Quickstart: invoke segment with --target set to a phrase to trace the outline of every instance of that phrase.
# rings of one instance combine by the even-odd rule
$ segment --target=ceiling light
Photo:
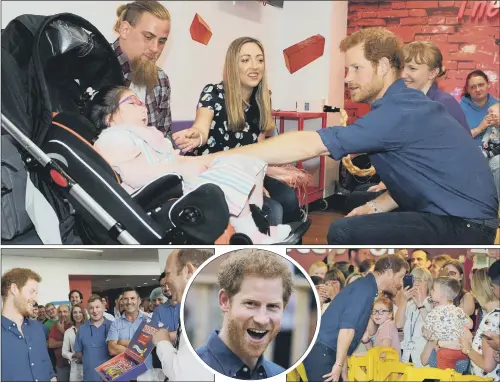
[[[64,249],[62,250],[71,251],[87,252],[102,253],[103,253],[103,250],[101,249],[86,249],[73,248],[69,249]]]
[[[111,279],[106,279],[107,282],[111,281]]]
[[[149,283],[145,282],[142,284],[146,285]]]

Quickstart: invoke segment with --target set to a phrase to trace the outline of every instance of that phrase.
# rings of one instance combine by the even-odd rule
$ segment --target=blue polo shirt
[[[23,334],[21,334],[16,324],[2,315],[2,327],[1,348],[2,354],[1,381],[48,381],[56,376],[51,363],[47,348],[43,324],[37,321],[25,318],[22,325],[22,330]]]
[[[402,211],[411,211],[463,218],[491,221],[494,227],[498,212],[498,201],[492,173],[485,158],[470,135],[446,110],[443,104],[431,100],[420,90],[407,88],[403,80],[397,80],[387,90],[383,97],[373,103],[371,111],[347,127],[331,127],[317,131],[334,160],[339,160],[348,154],[359,153],[367,153],[370,159],[391,195]]]
[[[252,380],[257,380],[269,378],[278,375],[286,370],[275,363],[265,360],[262,355],[259,357],[255,368],[252,370],[240,360],[238,356],[233,353],[219,337],[219,331],[214,330],[209,337],[207,344],[197,349],[196,352],[205,363],[213,369],[228,377],[239,379]]]
[[[358,279],[344,287],[336,297],[332,301],[321,317],[321,323],[317,339],[317,341],[327,346],[332,349],[337,349],[337,342],[340,329],[355,329],[355,334],[348,351],[348,355],[351,355],[357,347],[367,327],[372,310],[374,300],[377,296],[378,290],[374,275],[369,272],[366,276]]]
[[[104,321],[98,328],[89,321],[85,322],[79,329],[76,336],[74,348],[74,352],[81,352],[83,355],[83,381],[100,381],[100,376],[95,370],[96,367],[112,358],[109,354],[106,338],[111,326],[112,322],[104,318]]]
[[[154,311],[152,317],[152,323],[157,324],[160,322],[162,323],[164,327],[168,328],[168,331],[171,332],[177,331],[178,326],[180,318],[180,304],[173,305],[168,301],[163,304],[159,305]]]
[[[136,331],[144,319],[148,319],[140,310],[138,316],[133,323],[129,321],[125,318],[125,313],[123,313],[121,317],[113,321],[109,332],[106,341],[131,340],[133,337]],[[152,369],[152,358],[151,353],[146,359],[145,363],[148,369]]]

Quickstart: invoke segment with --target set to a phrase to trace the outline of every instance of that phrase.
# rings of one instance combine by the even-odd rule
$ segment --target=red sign
[[[472,11],[471,20],[477,19],[481,19],[485,16],[488,18],[492,18],[498,15],[500,10],[500,0],[494,1],[474,1]],[[460,20],[463,18],[468,1],[463,1],[459,10],[458,19]]]

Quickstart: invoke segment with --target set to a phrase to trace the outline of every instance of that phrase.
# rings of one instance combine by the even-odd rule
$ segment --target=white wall
[[[164,1],[172,16],[172,28],[169,40],[159,63],[169,76],[172,88],[172,115],[174,120],[194,120],[197,101],[203,87],[207,82],[221,81],[223,64],[226,50],[230,42],[236,38],[246,35],[260,39],[265,46],[267,57],[267,67],[270,84],[273,94],[273,107],[282,110],[295,108],[295,102],[305,100],[318,107],[323,97],[328,98],[331,17],[332,13],[332,1],[286,1],[283,9],[270,6],[263,6],[261,1],[219,1]],[[12,19],[24,13],[50,15],[62,12],[70,12],[85,18],[97,27],[111,43],[116,37],[112,29],[116,18],[115,13],[118,6],[125,2],[109,1],[2,1],[2,29]],[[283,49],[316,34],[322,34],[326,39],[324,56],[293,74],[289,73],[284,63]],[[195,13],[199,13],[211,28],[213,35],[208,46],[192,41],[189,32],[189,28]]]
[[[39,293],[38,300],[43,302],[56,301],[66,301],[69,293],[69,275],[118,275],[122,276],[129,275],[158,275],[159,262],[123,261],[81,260],[76,260],[56,258],[48,258],[1,255],[2,273],[16,267],[29,268],[41,275],[42,281],[39,285]]]

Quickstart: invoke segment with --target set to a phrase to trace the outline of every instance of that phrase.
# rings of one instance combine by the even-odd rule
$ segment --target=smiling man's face
[[[255,276],[244,276],[239,292],[230,298],[223,289],[219,294],[219,304],[226,317],[225,317],[223,330],[227,331],[230,342],[229,346],[239,357],[244,362],[248,365],[252,365],[265,351],[270,343],[280,331],[282,318],[284,310],[283,293],[283,283],[282,278],[266,279]]]

